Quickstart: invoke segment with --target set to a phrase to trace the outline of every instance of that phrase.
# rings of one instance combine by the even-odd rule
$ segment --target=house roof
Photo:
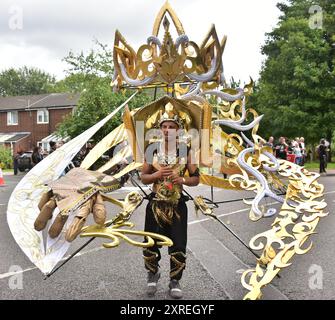
[[[16,142],[20,140],[25,137],[30,135],[30,132],[23,132],[21,133],[0,133],[0,143],[12,142]]]
[[[43,138],[40,142],[48,142],[53,141],[57,142],[58,141],[62,141],[66,142],[70,140],[69,136],[64,138],[60,136],[55,132],[54,132],[48,136]]]
[[[0,111],[17,110],[35,109],[44,108],[65,107],[76,106],[80,97],[80,93],[52,93],[50,94],[33,95],[25,96],[16,96],[0,97]]]

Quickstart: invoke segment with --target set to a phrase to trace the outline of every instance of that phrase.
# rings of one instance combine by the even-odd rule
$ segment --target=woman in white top
[[[306,160],[307,155],[305,146],[304,137],[302,137],[299,139],[300,149],[301,147],[302,158],[301,165],[304,165]]]
[[[296,164],[301,165],[302,161],[302,154],[301,149],[298,142],[296,141],[294,141],[293,144],[293,151],[295,155],[296,156],[295,161]]]

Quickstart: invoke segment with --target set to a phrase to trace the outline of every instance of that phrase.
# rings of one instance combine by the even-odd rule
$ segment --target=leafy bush
[[[12,169],[13,167],[13,161],[11,153],[11,149],[9,148],[3,147],[5,146],[0,146],[0,167],[3,169]]]

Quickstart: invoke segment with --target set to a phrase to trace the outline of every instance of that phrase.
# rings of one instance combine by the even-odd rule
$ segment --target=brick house
[[[4,145],[11,148],[13,155],[19,150],[26,151],[31,151],[35,146],[40,145],[46,152],[49,149],[48,142],[55,137],[56,126],[61,122],[65,116],[72,113],[78,102],[80,94],[58,93],[45,94],[26,96],[4,97],[0,97],[0,145]]]

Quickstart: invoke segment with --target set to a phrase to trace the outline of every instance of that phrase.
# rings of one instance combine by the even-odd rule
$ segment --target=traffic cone
[[[3,176],[3,173],[1,167],[0,169],[0,187],[6,186]]]

